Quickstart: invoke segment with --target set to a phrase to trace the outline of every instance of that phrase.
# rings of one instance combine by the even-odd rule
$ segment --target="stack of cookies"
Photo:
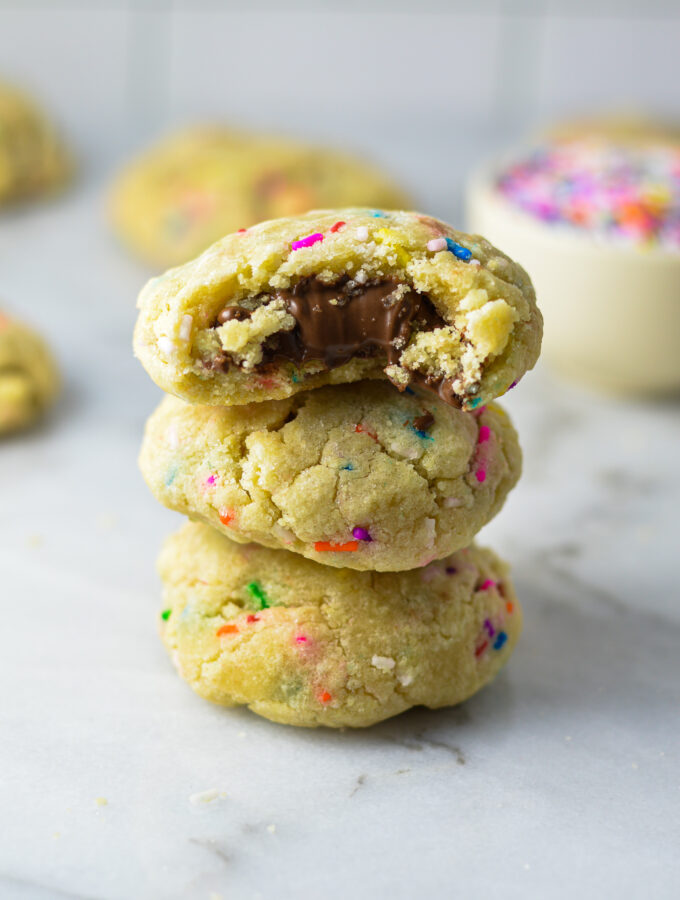
[[[366,726],[419,704],[437,708],[465,700],[496,675],[511,653],[521,628],[521,612],[504,564],[492,552],[473,545],[475,533],[497,513],[521,472],[518,438],[506,414],[492,401],[514,385],[539,357],[542,324],[530,280],[523,269],[478,236],[468,236],[435,219],[413,213],[344,208],[269,221],[225,237],[193,261],[150,282],[142,292],[134,350],[153,379],[169,394],[148,422],[140,460],[144,477],[158,500],[193,520],[167,541],[159,562],[166,597],[161,617],[164,640],[182,677],[202,696],[225,705],[244,704],[270,720],[297,725]]]

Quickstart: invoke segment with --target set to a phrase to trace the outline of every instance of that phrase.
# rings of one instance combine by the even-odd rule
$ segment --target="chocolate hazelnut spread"
[[[315,277],[304,278],[288,290],[281,290],[262,296],[262,300],[281,299],[297,323],[292,331],[275,333],[265,344],[260,370],[280,361],[300,363],[310,360],[321,360],[330,369],[341,365],[356,357],[384,356],[388,365],[398,363],[401,352],[407,345],[414,325],[428,331],[446,324],[426,296],[415,291],[409,286],[392,279],[362,285],[345,276],[333,284],[327,284]],[[412,378],[415,383],[436,394],[450,405],[459,406],[459,401],[453,390],[453,379],[429,376],[413,371]],[[218,315],[217,320],[221,325],[230,320],[247,318],[251,313],[241,307],[227,306]]]

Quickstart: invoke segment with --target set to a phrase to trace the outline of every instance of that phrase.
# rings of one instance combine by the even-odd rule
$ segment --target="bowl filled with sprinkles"
[[[680,128],[640,119],[602,119],[568,123],[540,136],[478,171],[470,180],[466,197],[469,230],[483,233],[523,261],[541,297],[545,319],[544,356],[564,373],[598,387],[635,393],[680,391]]]

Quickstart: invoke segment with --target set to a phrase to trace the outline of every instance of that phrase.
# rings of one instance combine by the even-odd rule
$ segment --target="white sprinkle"
[[[169,446],[173,449],[177,449],[180,443],[179,439],[178,426],[176,422],[168,427],[166,431],[166,439]]]
[[[435,252],[442,251],[447,248],[447,244],[445,239],[441,237],[430,240],[427,244],[428,251]]]
[[[296,538],[294,533],[280,525],[276,524],[272,529],[277,538],[279,538],[282,542],[286,544],[290,544],[294,542]]]
[[[461,506],[463,501],[456,497],[445,497],[443,503],[443,505],[448,508],[452,508]]]
[[[356,232],[356,239],[359,241],[367,241],[369,236],[368,228],[365,226],[360,226]]]
[[[402,686],[405,687],[409,686],[413,681],[413,674],[404,674],[406,675],[401,675],[396,678]]]
[[[478,268],[479,267],[481,267],[481,263],[478,259],[474,258],[471,258],[468,263],[468,265]]]
[[[179,332],[179,336],[182,341],[187,343],[190,341],[191,337],[193,322],[193,317],[187,314],[183,316],[180,325]]]
[[[395,667],[396,663],[394,659],[390,657],[387,657],[374,655],[372,658],[371,663],[375,668],[387,671],[391,670]]]
[[[226,793],[221,792],[217,789],[211,789],[194,794],[189,797],[189,801],[192,806],[197,806],[210,803],[217,799],[226,797]]]
[[[160,351],[166,356],[171,356],[175,353],[176,347],[174,341],[164,335],[163,337],[158,338],[157,345]]]
[[[275,824],[271,824],[267,826],[267,831],[273,835],[276,831],[276,826]]]
[[[428,547],[432,547],[435,541],[436,535],[436,520],[431,518],[426,518],[424,521],[428,534],[428,541],[429,539]]]

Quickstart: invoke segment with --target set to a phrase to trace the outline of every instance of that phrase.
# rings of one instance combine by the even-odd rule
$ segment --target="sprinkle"
[[[330,693],[326,691],[324,691],[319,695],[319,699],[321,703],[326,704],[332,700],[332,697]]]
[[[378,443],[378,438],[376,433],[362,424],[357,424],[355,427],[355,433],[365,434],[371,438]]]
[[[301,239],[292,242],[291,246],[292,252],[300,249],[309,247],[319,242],[323,241],[324,237],[323,234],[317,232],[309,235]]]
[[[457,568],[453,566],[447,566],[445,570],[446,574],[449,575],[453,575],[457,573]]]
[[[163,621],[168,621],[169,618],[171,614],[171,609],[167,609],[163,611],[162,610],[161,617]]]
[[[173,422],[168,428],[166,432],[166,439],[169,445],[173,449],[177,449],[180,443],[177,423]]]
[[[346,225],[347,224],[343,221],[337,221],[332,227],[331,225],[330,231],[331,233],[335,233],[339,231],[342,227]]]
[[[239,228],[237,231],[237,233],[241,234],[246,233],[247,229],[245,228]]]
[[[511,390],[516,387],[519,381],[519,379],[516,379],[510,384],[507,390]]]
[[[440,237],[429,240],[427,244],[427,250],[433,252],[437,252],[442,251],[447,249],[447,245],[446,241],[443,237]]]
[[[231,509],[221,509],[219,512],[219,517],[220,521],[223,525],[228,526],[235,518],[235,512]]]
[[[309,641],[308,640],[307,636],[303,635],[297,635],[294,640],[298,643],[306,643]]]
[[[511,600],[506,603],[506,609],[509,614],[513,614],[514,610],[514,604]]]
[[[445,497],[443,502],[444,507],[449,508],[455,508],[461,506],[463,502],[460,498],[454,497]]]
[[[492,624],[489,619],[485,619],[483,624],[486,631],[490,638],[494,636],[495,630]]]
[[[326,541],[318,541],[314,543],[314,548],[316,552],[353,552],[358,550],[358,541],[356,540],[340,544],[336,544]]]
[[[166,336],[163,336],[158,339],[157,343],[158,349],[166,356],[171,356],[175,353],[176,349],[176,345],[174,341]]]
[[[165,486],[170,487],[174,481],[178,472],[178,466],[174,464],[168,472],[165,481]]]
[[[216,474],[212,474],[206,478],[204,482],[204,484],[210,486],[214,486],[216,482]]]
[[[394,658],[374,655],[371,660],[372,666],[380,670],[389,671],[395,668],[396,663]]]
[[[472,257],[472,252],[458,243],[447,237],[444,240],[449,251],[457,258],[462,261],[469,261]]]
[[[504,631],[500,631],[497,636],[493,646],[495,650],[501,649],[506,642],[508,636]]]
[[[260,603],[260,609],[266,609],[270,607],[270,604],[265,591],[257,581],[254,581],[247,584],[246,588],[253,598]]]
[[[361,226],[357,228],[355,238],[356,236],[356,240],[363,242],[368,240],[369,234],[367,226]]]
[[[368,530],[364,528],[359,526],[355,526],[352,531],[353,537],[360,541],[367,542],[372,542],[372,538]]]
[[[260,617],[252,614],[249,614],[246,619],[247,623],[251,624],[260,621]]]
[[[479,407],[482,402],[482,398],[478,397],[474,398],[468,400],[466,404],[469,409],[475,410]],[[481,413],[481,409],[479,412]]]
[[[413,681],[413,675],[409,673],[404,675],[397,676],[397,681],[404,687],[409,686]]]
[[[491,432],[489,426],[483,425],[479,427],[478,442],[480,444],[488,441],[490,437]]]
[[[484,642],[475,649],[474,654],[476,658],[479,658],[489,645],[489,641],[485,640]]]
[[[476,471],[475,476],[479,483],[483,483],[486,479],[487,474],[485,469],[481,468]]]
[[[387,218],[387,214],[385,212],[377,210],[375,210],[370,214],[375,218]]]
[[[496,587],[496,582],[491,579],[486,579],[480,586],[479,590],[488,590],[492,588]]]
[[[352,463],[348,463],[340,467],[340,470],[350,471],[354,471],[354,467]]]
[[[182,317],[179,329],[179,339],[186,343],[190,342],[193,323],[193,317],[187,314]]]
[[[239,629],[237,625],[233,624],[225,624],[217,629],[216,636],[220,637],[224,635],[231,634],[235,634],[239,633]]]

